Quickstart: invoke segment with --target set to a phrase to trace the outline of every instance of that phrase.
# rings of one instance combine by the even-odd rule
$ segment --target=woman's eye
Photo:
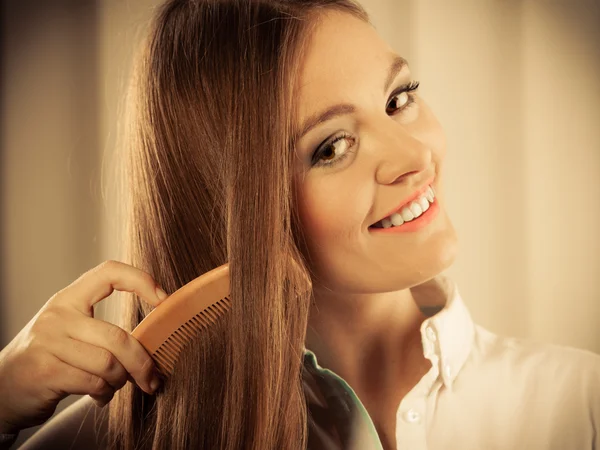
[[[330,167],[340,162],[348,156],[351,152],[351,148],[354,140],[350,134],[342,133],[336,136],[329,142],[320,147],[314,154],[312,164],[314,166],[328,166]]]
[[[314,152],[310,166],[317,167],[321,166],[332,167],[338,164],[353,152],[354,143],[356,139],[347,133],[344,132],[339,135],[333,137],[330,141],[323,144]],[[419,86],[419,81],[411,81],[411,82],[401,86],[393,92],[386,107],[386,112],[391,115],[398,114],[408,107],[415,101],[414,96],[409,93],[415,91]]]
[[[414,96],[408,93],[416,90],[419,86],[419,81],[413,81],[408,84],[402,86],[395,91],[390,97],[390,101],[388,104],[388,106],[392,105],[392,111],[386,111],[390,114],[394,114],[398,111],[400,111],[407,107],[414,102]]]
[[[392,100],[389,105],[393,105],[395,102],[395,108],[392,109],[397,110],[402,108],[408,104],[410,100],[410,98],[407,92],[402,92],[398,94],[397,94],[392,97]]]

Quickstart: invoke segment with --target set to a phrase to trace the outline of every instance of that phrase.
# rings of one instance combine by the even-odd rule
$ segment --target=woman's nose
[[[408,174],[429,171],[433,163],[433,155],[430,147],[407,131],[404,127],[395,124],[385,130],[379,129],[379,138],[372,144],[376,146],[373,152],[374,157],[378,160],[376,167],[376,181],[380,184],[393,184],[402,182]]]

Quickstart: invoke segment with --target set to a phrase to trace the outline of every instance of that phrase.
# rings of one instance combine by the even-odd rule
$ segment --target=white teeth
[[[399,214],[397,213],[395,213],[390,216],[391,222],[394,226],[398,226],[403,224],[404,222],[404,221],[403,217]]]
[[[429,202],[429,203],[433,203],[434,198],[434,194],[431,187],[430,185],[425,193],[425,196]]]
[[[401,215],[404,221],[409,221],[414,219],[414,215],[408,207],[404,207],[400,212]]]
[[[423,212],[421,207],[417,201],[412,201],[409,207],[415,218],[420,216],[422,213]]]
[[[429,209],[431,203],[433,203],[435,199],[435,192],[431,186],[428,187],[421,197],[413,201],[407,206],[406,206],[399,211],[383,219],[379,222],[382,228],[389,228],[393,226],[399,226],[406,222],[413,220],[421,215]]]

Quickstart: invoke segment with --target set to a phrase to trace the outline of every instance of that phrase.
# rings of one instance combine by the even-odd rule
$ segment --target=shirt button
[[[421,417],[420,414],[416,411],[412,409],[411,409],[406,412],[405,412],[403,416],[405,421],[409,423],[414,424],[419,422]]]
[[[430,326],[429,325],[426,329],[426,334],[429,339],[433,342],[437,341],[436,340],[436,335],[432,327]]]

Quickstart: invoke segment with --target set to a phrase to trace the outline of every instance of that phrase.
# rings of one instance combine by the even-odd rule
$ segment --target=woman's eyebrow
[[[296,139],[300,139],[313,128],[322,123],[343,115],[351,114],[356,111],[356,107],[352,104],[344,103],[342,104],[337,104],[329,107],[322,112],[310,116],[302,125]],[[391,84],[404,67],[408,65],[407,61],[399,55],[392,54],[392,60],[387,77],[383,85],[383,91],[384,95],[389,88]]]

